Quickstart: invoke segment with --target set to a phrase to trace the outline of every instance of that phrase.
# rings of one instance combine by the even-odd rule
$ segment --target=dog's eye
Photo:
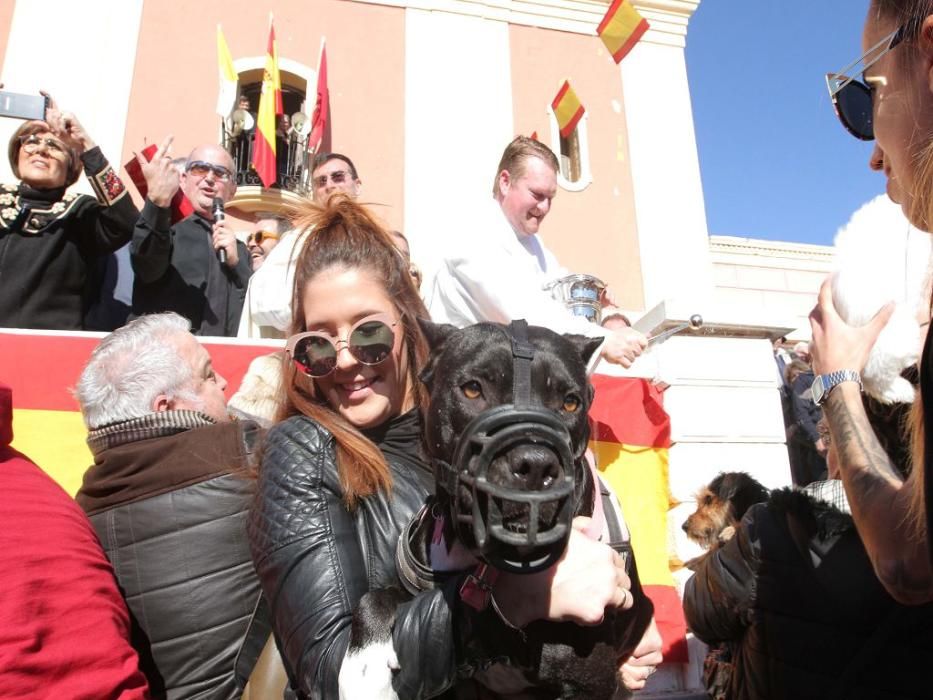
[[[460,387],[465,397],[469,399],[479,399],[482,395],[482,388],[478,381],[469,381]]]
[[[564,398],[562,407],[564,411],[571,413],[575,413],[579,408],[581,404],[581,400],[576,395],[570,394]]]

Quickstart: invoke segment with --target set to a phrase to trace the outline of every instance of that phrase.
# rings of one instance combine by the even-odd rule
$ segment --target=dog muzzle
[[[451,519],[461,541],[475,543],[474,555],[498,569],[513,573],[533,573],[552,566],[563,554],[570,534],[575,498],[574,462],[570,432],[555,412],[530,405],[530,370],[534,349],[527,341],[527,326],[523,320],[511,323],[514,377],[513,404],[500,405],[482,412],[469,423],[458,440],[451,463],[435,460],[438,484],[447,492]],[[545,490],[527,490],[491,482],[489,476],[492,463],[517,448],[530,445],[547,449],[555,454],[561,467],[560,474]],[[504,511],[508,508],[527,514],[527,526],[523,532],[509,527]],[[470,489],[471,506],[466,513],[458,493],[461,486]],[[549,504],[555,505],[547,527],[541,527],[541,508]]]

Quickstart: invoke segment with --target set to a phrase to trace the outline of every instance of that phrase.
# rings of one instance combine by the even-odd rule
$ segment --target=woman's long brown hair
[[[296,230],[308,232],[297,258],[292,304],[291,334],[305,332],[304,291],[308,283],[321,273],[330,269],[365,270],[381,285],[398,312],[403,335],[401,349],[407,355],[410,390],[415,407],[424,412],[428,397],[417,376],[427,359],[428,348],[416,319],[429,317],[409,274],[408,265],[394,245],[388,233],[366,208],[343,194],[334,194],[324,206],[309,201],[300,205],[293,213],[292,220]],[[391,489],[392,480],[388,465],[381,451],[354,426],[330,407],[319,393],[313,381],[286,359],[284,378],[286,399],[278,417],[279,421],[294,415],[307,415],[335,437],[338,471],[347,507],[353,509],[360,498]]]
[[[926,476],[925,471],[926,449],[925,412],[933,407],[924,407],[919,389],[908,420],[912,468],[905,481],[905,488],[909,489],[909,504],[906,523],[913,537],[922,539],[927,528],[925,493]],[[933,140],[930,140],[914,157],[915,173],[909,218],[915,225],[929,233],[933,233]],[[872,0],[870,13],[877,17],[892,20],[892,27],[900,26],[933,14],[933,0]],[[895,57],[898,66],[907,66],[909,61],[916,57],[914,37],[908,37],[906,44]],[[933,380],[929,375],[930,368],[920,366],[921,383]]]

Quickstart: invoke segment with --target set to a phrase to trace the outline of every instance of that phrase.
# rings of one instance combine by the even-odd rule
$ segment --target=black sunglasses
[[[906,38],[919,29],[920,24],[919,20],[910,20],[892,32],[839,72],[827,74],[826,81],[832,103],[838,118],[846,130],[858,139],[868,141],[874,140],[873,115],[873,91],[865,79],[865,72],[886,54],[903,42]],[[863,78],[862,82],[848,75],[861,74]]]
[[[330,374],[336,368],[339,345],[344,344],[355,359],[365,365],[377,365],[388,359],[396,345],[397,338],[393,328],[399,323],[387,314],[374,314],[355,322],[345,340],[338,339],[322,331],[310,331],[291,336],[287,341],[286,352],[302,372],[313,378],[321,378]]]

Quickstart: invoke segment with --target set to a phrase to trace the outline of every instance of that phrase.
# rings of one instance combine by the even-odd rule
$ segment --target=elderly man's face
[[[333,192],[344,192],[355,199],[360,194],[361,181],[354,176],[348,163],[342,159],[334,158],[326,162],[313,171],[311,179],[313,190],[313,199],[322,205]]]
[[[503,170],[499,175],[498,184],[500,195],[500,206],[506,218],[516,233],[527,235],[532,235],[538,232],[540,225],[550,210],[552,201],[557,192],[557,180],[555,171],[543,160],[534,156],[523,159],[524,170],[515,178],[509,171]]]
[[[192,410],[202,412],[220,423],[229,420],[224,392],[227,384],[225,379],[213,369],[210,355],[192,334],[185,332],[173,337],[172,342],[176,349],[180,358],[190,367],[192,374],[192,381],[184,390],[183,394],[174,398],[171,408],[175,410]]]
[[[181,188],[197,213],[206,218],[211,218],[213,198],[219,197],[226,203],[236,192],[235,172],[232,158],[223,148],[213,145],[197,147],[188,158],[187,169],[181,177]]]

